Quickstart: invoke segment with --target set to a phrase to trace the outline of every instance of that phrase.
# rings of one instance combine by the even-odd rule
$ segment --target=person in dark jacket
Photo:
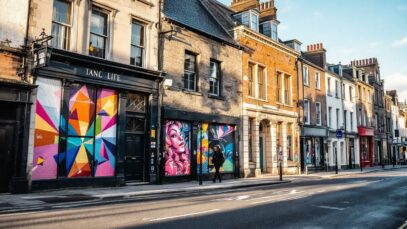
[[[216,178],[220,179],[219,180],[220,183],[221,181],[221,176],[219,172],[220,168],[223,164],[224,162],[224,158],[223,153],[222,153],[219,145],[215,145],[213,149],[213,153],[212,162],[214,164],[215,170],[216,171],[213,180],[214,184],[216,182]]]

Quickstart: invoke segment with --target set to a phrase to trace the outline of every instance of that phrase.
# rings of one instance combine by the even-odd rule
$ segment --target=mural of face
[[[169,125],[167,135],[169,136],[170,144],[169,146],[173,149],[173,152],[179,154],[185,152],[185,144],[184,139],[181,132],[181,126],[174,122],[173,124]]]

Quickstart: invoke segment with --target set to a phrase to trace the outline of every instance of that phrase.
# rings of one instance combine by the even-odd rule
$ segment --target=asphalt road
[[[71,205],[68,203],[58,209],[0,215],[0,228],[134,228],[138,227],[155,228],[174,228],[179,229],[194,228],[318,228],[398,228],[407,221],[407,169],[400,170],[380,172],[329,179],[296,180],[292,183],[268,186],[206,192],[190,194],[167,195],[165,198],[153,197],[143,199],[133,198],[118,201],[112,200],[96,206]]]

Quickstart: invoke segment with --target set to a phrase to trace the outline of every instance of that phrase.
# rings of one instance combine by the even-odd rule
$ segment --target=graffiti
[[[208,161],[209,155],[209,147],[208,132],[208,128],[209,124],[203,123],[201,128],[200,135],[197,139],[198,152],[197,155],[197,165],[198,163],[197,170],[198,175],[200,172],[201,156],[201,152],[202,154],[202,173],[204,174],[208,174],[209,172],[208,167],[209,159]]]
[[[212,162],[213,148],[214,146],[219,145],[221,151],[224,155],[225,160],[220,170],[224,172],[234,172],[234,127],[227,125],[210,125],[208,130],[209,148],[209,154],[208,169],[210,173],[215,172],[214,166]]]
[[[165,175],[170,176],[189,175],[190,173],[191,158],[190,153],[190,124],[177,121],[167,121],[165,130],[166,138],[165,163]]]
[[[38,78],[37,83],[38,87],[36,105],[35,121],[34,144],[34,153],[32,171],[32,180],[51,179],[55,179],[57,175],[57,159],[59,139],[60,108],[61,100],[61,83],[59,80],[55,80],[42,78]]]

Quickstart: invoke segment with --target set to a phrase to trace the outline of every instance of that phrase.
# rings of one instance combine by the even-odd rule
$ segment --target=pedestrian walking
[[[219,171],[221,166],[223,165],[224,161],[225,160],[222,152],[219,145],[215,145],[213,148],[213,152],[212,163],[214,164],[215,170],[215,175],[213,179],[214,184],[216,182],[216,178],[218,178],[220,183],[221,183],[221,176]]]

